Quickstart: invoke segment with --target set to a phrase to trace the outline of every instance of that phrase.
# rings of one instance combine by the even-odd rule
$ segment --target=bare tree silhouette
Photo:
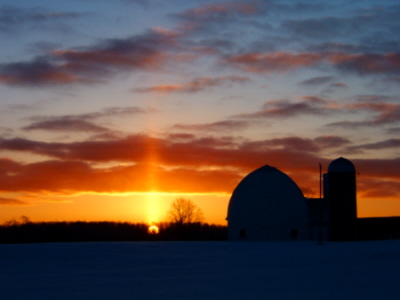
[[[316,194],[315,190],[310,187],[301,187],[301,190],[305,198],[313,198]]]
[[[173,201],[170,208],[168,212],[168,217],[171,222],[176,223],[181,225],[202,222],[204,218],[202,210],[190,199],[179,198]]]

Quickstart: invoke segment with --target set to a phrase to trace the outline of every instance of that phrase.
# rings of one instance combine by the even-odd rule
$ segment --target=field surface
[[[264,299],[399,299],[400,273],[400,241],[390,241],[331,243],[321,245],[311,242],[253,242],[249,243],[223,242],[117,242],[25,244],[0,245],[0,290],[2,299]]]

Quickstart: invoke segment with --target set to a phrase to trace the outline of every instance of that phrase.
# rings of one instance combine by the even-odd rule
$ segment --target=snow
[[[400,276],[400,240],[387,241],[328,243],[321,245],[311,242],[115,242],[24,244],[0,245],[0,289],[2,299],[355,299],[398,299]]]

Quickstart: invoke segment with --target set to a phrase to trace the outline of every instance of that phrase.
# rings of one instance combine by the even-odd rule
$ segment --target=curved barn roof
[[[232,194],[228,209],[228,219],[232,213],[243,213],[241,207],[245,207],[248,209],[250,207],[256,211],[259,210],[269,211],[280,210],[287,208],[289,203],[299,201],[298,199],[304,199],[302,192],[295,182],[287,175],[274,167],[266,165],[248,174],[242,181],[241,181]]]
[[[291,178],[276,168],[266,165],[248,174],[238,185],[232,194],[228,208],[228,235],[231,240],[240,239],[240,232],[246,231],[246,239],[251,240],[285,240],[290,238],[290,233],[294,231],[299,233],[299,239],[303,239],[308,233],[308,216],[306,202],[301,190]]]

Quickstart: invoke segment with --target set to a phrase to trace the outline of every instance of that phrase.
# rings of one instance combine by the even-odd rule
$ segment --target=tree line
[[[218,241],[227,239],[227,231],[226,226],[203,223],[193,223],[181,224],[169,222],[158,223],[159,233],[149,232],[149,225],[144,223],[114,222],[107,221],[101,222],[85,222],[81,221],[73,222],[27,222],[13,222],[9,224],[6,223],[0,226],[0,243],[30,243],[53,242],[81,242],[104,241]]]
[[[21,216],[19,221],[14,219],[7,222],[0,226],[0,243],[28,243],[51,242],[79,242],[102,241],[210,241],[227,240],[227,226],[204,223],[204,217],[201,210],[192,200],[181,198],[177,198],[171,205],[168,215],[169,222],[163,222],[150,226],[144,223],[116,222],[105,221],[99,222],[85,222],[81,221],[73,222],[31,222],[27,216]]]

